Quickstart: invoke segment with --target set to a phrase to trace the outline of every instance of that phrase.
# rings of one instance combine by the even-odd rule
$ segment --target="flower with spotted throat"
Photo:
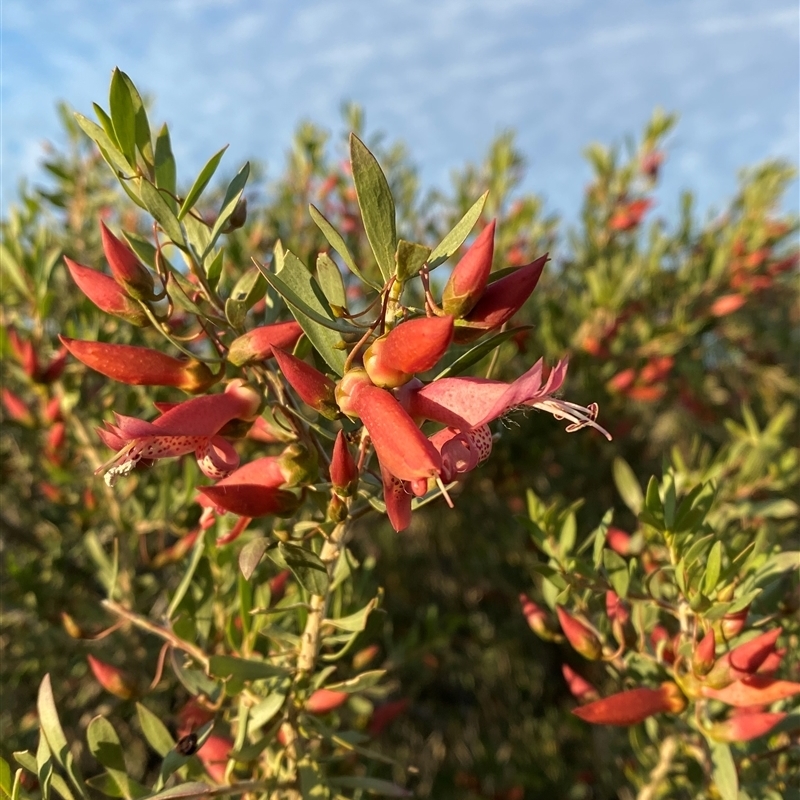
[[[229,422],[236,419],[253,420],[259,409],[260,395],[241,380],[230,381],[224,393],[193,398],[171,406],[152,422],[116,414],[116,424],[106,423],[106,429],[98,429],[98,433],[106,445],[117,451],[111,459],[96,470],[96,474],[102,473],[107,484],[112,487],[120,477],[128,475],[140,462],[179,456],[194,452],[201,470],[206,476],[215,480],[223,478],[235,470],[239,462],[238,454],[218,432]]]

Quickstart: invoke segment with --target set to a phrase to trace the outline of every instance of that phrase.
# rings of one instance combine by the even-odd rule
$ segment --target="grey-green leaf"
[[[431,251],[430,247],[400,239],[397,246],[396,259],[396,273],[398,281],[403,282],[416,275],[427,261],[430,255]]]
[[[717,789],[722,800],[738,800],[738,778],[735,763],[729,745],[711,740],[707,740],[711,750],[711,758],[713,767],[712,774]]]
[[[203,256],[203,260],[215,243],[223,228],[227,225],[228,221],[235,210],[242,195],[248,179],[250,171],[250,163],[246,162],[229,184],[222,202],[219,213],[211,231],[211,242]]]
[[[281,543],[277,550],[269,551],[269,556],[281,566],[289,568],[302,586],[313,595],[325,595],[329,582],[328,572],[326,567],[316,554],[311,551],[292,544]]]
[[[175,159],[172,151],[171,142],[168,126],[164,124],[156,137],[155,154],[155,179],[157,187],[164,190],[168,194],[163,198],[175,214],[179,208],[176,199],[171,196],[176,194],[176,187],[177,171]]]
[[[139,193],[142,201],[149,212],[159,224],[167,235],[176,245],[185,250],[186,245],[182,229],[178,220],[172,209],[160,192],[153,184],[143,178],[140,183]]]
[[[212,156],[206,163],[199,173],[181,205],[180,209],[177,216],[181,221],[188,211],[192,209],[213,176],[228,146],[226,145]]]
[[[350,142],[351,167],[359,206],[368,240],[384,279],[393,274],[395,266],[394,258],[397,245],[395,207],[387,179],[374,156],[357,136],[351,133]]]
[[[131,168],[136,169],[136,145],[135,112],[133,103],[128,86],[120,70],[116,67],[113,71],[110,85],[109,108],[116,138],[122,152]]]
[[[346,309],[346,299],[344,282],[339,267],[326,253],[322,252],[318,254],[316,262],[317,274],[317,280],[330,306]]]
[[[431,270],[444,262],[456,253],[467,237],[482,213],[488,194],[488,190],[479,198],[454,227],[434,249],[430,254],[428,261],[429,267]]]
[[[132,170],[125,157],[116,144],[101,127],[76,111],[75,118],[79,126],[99,147],[104,158],[115,171],[122,176],[130,176]]]
[[[141,703],[137,703],[136,706],[139,723],[146,740],[150,745],[161,757],[165,757],[170,750],[174,747],[175,743],[165,724],[161,720],[161,719]]]
[[[622,458],[616,457],[613,463],[613,476],[618,492],[628,508],[636,515],[641,511],[644,500],[642,491],[637,478],[629,465]]]
[[[247,543],[242,549],[239,556],[239,567],[245,579],[249,580],[254,572],[269,544],[269,540],[265,537],[259,537]]]

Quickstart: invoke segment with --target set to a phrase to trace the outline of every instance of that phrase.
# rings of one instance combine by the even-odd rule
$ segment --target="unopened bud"
[[[275,346],[272,351],[280,369],[289,384],[304,402],[328,419],[334,419],[341,415],[336,404],[335,391],[335,385],[333,381],[318,370],[301,360]]]
[[[344,432],[340,430],[337,434],[333,450],[330,468],[330,478],[335,491],[342,496],[348,496],[356,487],[358,480],[358,472],[356,463],[348,447]]]
[[[223,233],[228,234],[244,226],[247,219],[247,197],[241,197],[237,203],[226,225],[222,230]]]
[[[150,301],[155,299],[154,284],[152,275],[128,246],[116,237],[101,220],[101,235],[103,249],[113,276],[117,283],[124,288],[129,295],[135,299]]]
[[[229,362],[237,366],[270,358],[273,354],[273,348],[283,350],[293,348],[303,332],[297,321],[289,321],[257,327],[251,330],[234,340],[231,344],[227,357]]]
[[[470,312],[482,296],[487,284],[493,261],[494,243],[496,220],[492,220],[479,235],[453,270],[442,294],[442,306],[445,312],[456,318],[461,318]]]
[[[703,676],[709,673],[713,667],[715,662],[716,639],[713,628],[710,628],[699,643],[696,644],[692,657],[692,670],[696,676]]]
[[[101,310],[106,313],[114,315],[138,327],[143,327],[149,324],[148,317],[140,305],[128,295],[114,279],[98,271],[81,265],[66,257],[64,260],[74,281],[87,298]]]
[[[597,660],[602,654],[602,645],[595,632],[586,624],[566,611],[563,607],[556,605],[556,612],[564,635],[576,651],[589,660]]]
[[[134,696],[135,690],[129,679],[119,668],[98,659],[91,655],[87,655],[87,660],[91,670],[99,684],[110,693],[122,699],[129,699]]]

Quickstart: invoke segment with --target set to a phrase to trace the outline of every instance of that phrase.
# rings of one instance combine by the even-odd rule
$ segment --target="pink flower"
[[[224,393],[194,398],[170,407],[152,422],[147,422],[131,417],[116,414],[116,424],[106,423],[106,430],[98,429],[98,433],[106,445],[117,451],[113,458],[96,470],[96,474],[103,473],[107,484],[112,487],[120,477],[128,475],[139,462],[179,456],[194,452],[201,470],[208,478],[219,479],[229,474],[238,466],[239,458],[232,446],[217,433],[233,419],[253,420],[258,410],[260,398],[256,391],[238,380],[230,382]]]

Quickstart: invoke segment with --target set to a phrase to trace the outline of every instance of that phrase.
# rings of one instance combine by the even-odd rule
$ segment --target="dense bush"
[[[797,407],[800,352],[796,221],[780,209],[794,172],[776,161],[743,172],[739,191],[722,214],[701,221],[687,193],[677,222],[661,219],[653,201],[674,119],[657,111],[636,147],[586,150],[593,171],[578,223],[566,227],[535,197],[519,192],[525,164],[510,135],[498,137],[484,161],[455,173],[451,190],[423,193],[405,148],[365,135],[359,109],[346,108],[345,125],[358,135],[338,142],[311,124],[300,126],[280,176],[245,165],[226,183],[214,179],[221,151],[193,182],[177,179],[166,125],[153,135],[134,84],[116,71],[107,113],[96,107],[98,124],[62,111],[69,147],[47,154],[48,189],[25,189],[3,223],[2,630],[2,791],[20,797],[232,795],[331,797],[376,793],[441,797],[774,798],[800,796],[800,667]],[[460,466],[452,467],[440,440],[433,451],[394,398],[421,418],[424,393],[462,414],[495,404],[499,384],[463,381],[459,372],[506,382],[517,392],[492,411],[492,457],[473,469],[487,442],[479,424],[459,429]],[[111,428],[112,413],[153,421],[155,401],[165,419],[183,415],[166,454],[190,453],[189,434],[214,451],[197,459],[213,478],[267,455],[272,459],[212,486],[194,458],[150,459],[152,428]],[[370,372],[333,398],[329,381],[363,358]],[[516,315],[481,324],[481,295]],[[143,453],[137,466],[107,459],[128,440]],[[333,441],[341,428],[360,466],[360,480]],[[391,525],[366,428],[384,468],[406,484],[385,477]],[[569,357],[563,391],[541,392],[536,378],[556,380]],[[396,331],[383,359],[374,336]],[[448,482],[449,508],[429,477]],[[421,393],[407,379],[416,372],[429,384]],[[410,490],[420,497],[406,528]]]

